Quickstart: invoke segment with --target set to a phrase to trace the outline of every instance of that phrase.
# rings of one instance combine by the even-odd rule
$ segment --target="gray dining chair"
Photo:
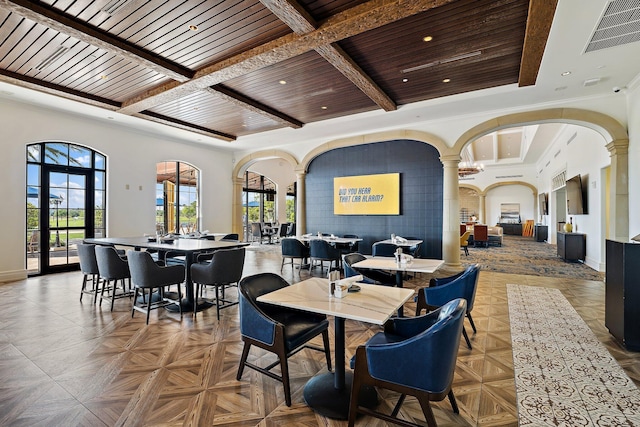
[[[129,250],[127,253],[127,259],[131,274],[133,285],[135,290],[131,316],[133,317],[136,310],[146,314],[146,324],[148,324],[151,310],[156,309],[170,305],[177,305],[182,318],[182,299],[181,284],[185,279],[185,268],[181,265],[173,265],[169,266],[161,265],[154,261],[150,254],[146,252]],[[170,293],[168,288],[173,285],[177,285],[177,295]]]

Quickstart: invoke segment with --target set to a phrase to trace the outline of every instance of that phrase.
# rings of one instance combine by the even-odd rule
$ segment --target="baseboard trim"
[[[17,281],[27,279],[27,269],[22,269],[24,270],[20,270],[8,271],[0,272],[0,283],[4,283]]]

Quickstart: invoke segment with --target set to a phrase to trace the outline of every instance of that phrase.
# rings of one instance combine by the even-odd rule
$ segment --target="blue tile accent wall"
[[[332,233],[336,235],[355,234],[364,239],[360,244],[359,252],[370,255],[372,243],[389,238],[392,233],[404,237],[416,237],[423,240],[421,257],[442,259],[443,187],[443,168],[438,152],[433,146],[413,140],[395,140],[336,149],[322,154],[310,163],[306,177],[306,214],[307,230],[300,231],[310,233]],[[400,173],[401,198],[400,215],[333,215],[333,177],[378,174],[384,173]]]

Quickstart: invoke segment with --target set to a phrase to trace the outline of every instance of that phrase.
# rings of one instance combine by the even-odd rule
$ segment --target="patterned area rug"
[[[531,237],[504,235],[502,246],[497,246],[469,248],[469,256],[461,255],[461,262],[466,265],[475,263],[479,263],[484,271],[493,271],[503,273],[533,275],[552,277],[604,281],[604,273],[599,272],[580,262],[567,262],[557,256],[557,246],[541,242],[537,242]]]
[[[640,392],[559,290],[510,284],[507,288],[516,388],[520,426],[640,426]]]

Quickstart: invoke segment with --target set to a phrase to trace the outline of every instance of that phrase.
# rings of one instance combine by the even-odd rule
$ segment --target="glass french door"
[[[49,249],[41,252],[41,273],[69,270],[77,268],[79,261],[77,251],[77,244],[82,242],[85,237],[92,235],[94,214],[92,209],[94,194],[92,182],[89,178],[91,174],[87,171],[78,171],[70,172],[64,167],[48,165],[44,168],[42,187],[44,195],[48,195],[48,209],[42,209],[41,214],[47,218],[41,218],[42,228],[41,232],[42,246]]]

